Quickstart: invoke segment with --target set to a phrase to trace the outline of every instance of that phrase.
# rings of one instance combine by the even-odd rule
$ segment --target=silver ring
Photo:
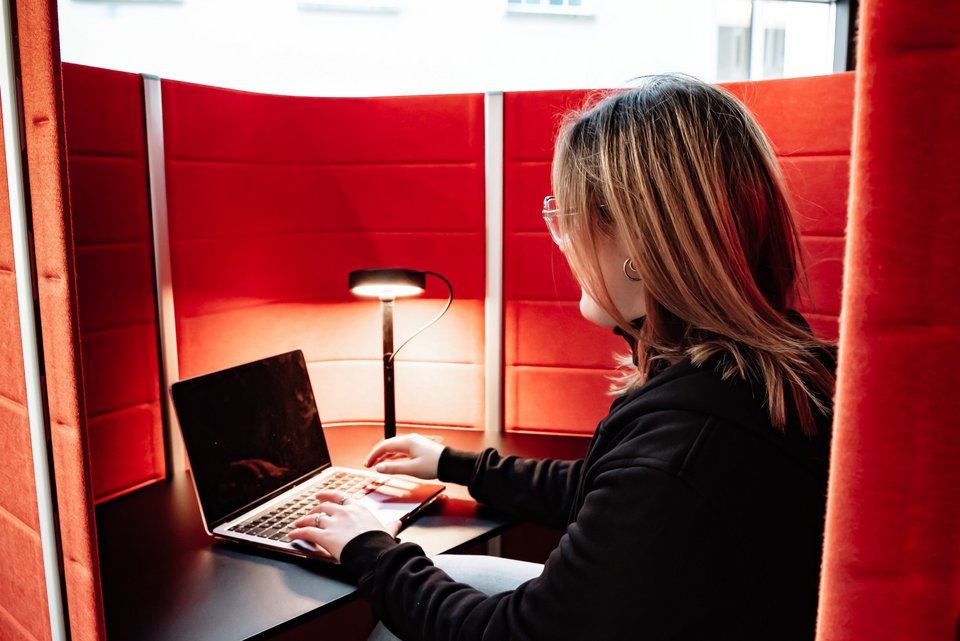
[[[326,516],[325,512],[320,512],[315,515],[314,522],[314,526],[319,529],[321,528],[321,517]]]
[[[345,505],[348,500],[349,500],[349,496],[348,495],[344,495],[339,502],[341,506],[342,505]]]

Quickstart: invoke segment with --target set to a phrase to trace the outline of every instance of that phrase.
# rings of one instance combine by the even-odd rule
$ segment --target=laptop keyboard
[[[300,517],[309,513],[317,504],[315,496],[319,490],[336,490],[346,493],[351,499],[359,498],[375,490],[387,480],[348,472],[336,472],[320,483],[312,485],[307,489],[291,497],[286,501],[273,507],[267,512],[258,514],[227,529],[231,531],[281,542],[290,542],[289,534],[295,527],[292,523]]]

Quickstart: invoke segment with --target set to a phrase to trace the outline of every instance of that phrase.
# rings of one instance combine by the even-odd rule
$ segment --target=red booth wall
[[[345,288],[351,268],[399,266],[438,271],[453,281],[457,302],[446,318],[405,349],[398,361],[398,418],[401,424],[483,426],[485,263],[483,99],[478,95],[344,99],[267,96],[164,81],[163,93],[168,209],[180,378],[298,347],[306,351],[323,421],[329,424],[381,419],[379,311],[375,302],[358,302]],[[100,501],[164,477],[155,294],[141,77],[66,64],[63,72],[71,205],[73,216],[84,389],[95,495]],[[605,410],[610,362],[623,343],[578,317],[578,287],[544,229],[538,209],[548,191],[551,147],[562,113],[583,103],[589,94],[582,92],[506,93],[504,154],[505,294],[505,426],[510,430],[588,434]],[[810,279],[802,309],[821,336],[836,337],[849,161],[852,74],[727,86],[755,113],[777,150],[796,207]],[[424,297],[398,302],[397,337],[402,338],[439,310],[445,291],[433,281]]]
[[[165,476],[152,241],[141,76],[65,63],[63,75],[70,199],[74,223],[79,320],[89,444],[91,449],[93,490],[99,501],[160,479]]]
[[[380,317],[376,302],[360,302],[346,290],[346,275],[352,268],[402,266],[438,271],[453,281],[457,300],[445,319],[400,352],[397,369],[398,421],[410,424],[479,427],[483,424],[484,180],[482,95],[339,99],[260,95],[167,81],[163,83],[167,187],[180,378],[298,347],[306,352],[322,418],[327,423],[381,420]],[[95,495],[101,500],[162,477],[164,468],[142,86],[140,76],[65,64],[64,75],[68,149],[76,233],[80,320]],[[605,411],[613,356],[626,347],[612,333],[583,321],[578,311],[579,290],[544,228],[538,209],[547,193],[553,140],[563,114],[584,104],[593,91],[505,93],[504,101],[504,375],[505,427],[510,430],[589,434]],[[819,334],[836,338],[848,172],[853,75],[727,85],[753,111],[773,142],[793,196],[809,271],[809,295],[801,307]],[[433,281],[425,297],[397,301],[397,339],[420,327],[441,306],[444,290]]]
[[[483,96],[471,95],[333,99],[262,95],[167,81],[162,82],[170,237],[180,374],[181,378],[299,347],[305,352],[323,422],[383,421],[381,323],[378,302],[360,302],[347,289],[347,272],[361,268],[404,267],[439,272],[452,282],[457,297],[447,316],[399,352],[396,366],[398,423],[479,428],[483,423],[483,314],[485,277]],[[397,300],[396,335],[397,343],[441,309],[446,289],[432,278],[424,297]]]
[[[624,353],[627,345],[608,330],[597,328],[581,318],[578,309],[580,291],[558,249],[553,245],[539,214],[544,196],[550,193],[550,165],[554,140],[564,113],[582,106],[600,94],[580,91],[506,93],[504,128],[504,170],[505,426],[506,430],[591,434],[612,399],[607,394],[616,353]],[[784,173],[798,218],[809,283],[798,306],[819,336],[836,340],[840,301],[853,103],[853,72],[829,76],[723,85],[749,107],[771,140]]]

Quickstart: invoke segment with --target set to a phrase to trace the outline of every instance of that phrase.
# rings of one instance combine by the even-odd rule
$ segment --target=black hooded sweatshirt
[[[794,424],[781,433],[770,425],[762,390],[740,379],[723,380],[713,365],[682,361],[651,377],[646,384],[614,402],[595,432],[585,459],[574,461],[535,460],[500,456],[493,448],[477,454],[445,448],[439,463],[440,480],[467,485],[477,501],[565,531],[539,576],[512,591],[489,596],[453,580],[430,562],[417,544],[400,543],[382,531],[358,535],[344,549],[341,561],[385,625],[403,639],[591,641],[608,639],[789,641],[814,639],[827,484],[830,416],[818,416],[818,436],[806,438]]]

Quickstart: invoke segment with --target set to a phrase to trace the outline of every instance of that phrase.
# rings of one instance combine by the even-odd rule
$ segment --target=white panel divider
[[[504,133],[503,92],[486,92],[484,104],[485,183],[486,275],[485,319],[485,349],[484,370],[485,392],[484,399],[485,431],[489,433],[501,433],[503,429],[503,205],[503,137]]]
[[[0,99],[2,107],[6,166],[18,304],[28,418],[30,432],[41,544],[51,636],[53,641],[64,641],[67,637],[57,538],[54,486],[44,407],[36,316],[30,242],[27,222],[24,175],[21,154],[20,105],[16,98],[19,94],[16,74],[11,6],[8,0],[0,0],[0,20],[3,32],[2,71],[0,75]]]
[[[157,76],[143,74],[145,110],[147,153],[155,270],[161,369],[160,373],[165,435],[167,475],[174,475],[186,470],[184,447],[170,393],[170,385],[179,379],[179,370],[169,234],[169,225],[165,173],[165,159],[161,81]]]

